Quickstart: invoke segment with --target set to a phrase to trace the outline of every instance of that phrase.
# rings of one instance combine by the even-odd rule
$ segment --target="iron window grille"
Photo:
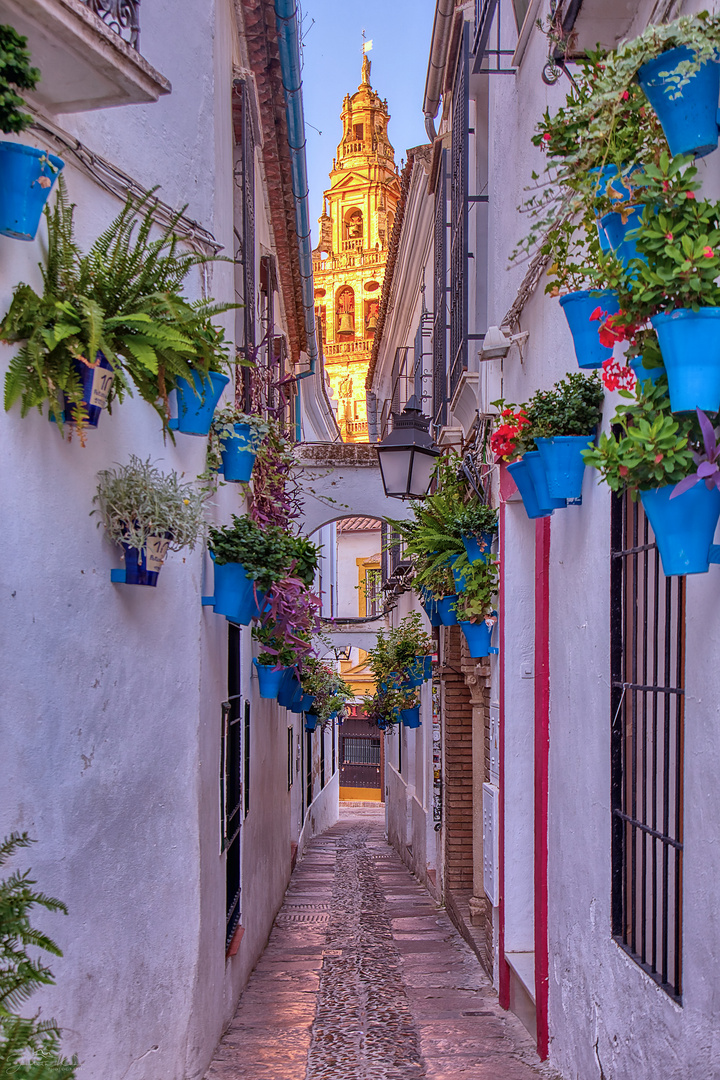
[[[447,423],[447,341],[448,319],[447,254],[447,232],[449,225],[447,218],[447,150],[442,150],[440,168],[435,200],[434,235],[434,315],[432,339],[433,343],[433,418],[435,426],[439,428]]]
[[[367,568],[365,572],[364,588],[365,590],[365,604],[366,616],[377,616],[381,614],[383,602],[382,595],[382,585],[381,572],[379,568]]]
[[[613,498],[612,521],[612,656],[611,804],[612,808],[612,930],[615,941],[678,1003],[682,993],[682,884],[685,578],[663,576],[657,548],[641,505],[625,495]]]
[[[234,168],[234,179],[236,190],[235,236],[237,243],[234,259],[240,268],[240,273],[236,275],[236,290],[242,307],[238,314],[238,339],[242,334],[242,346],[247,354],[255,346],[255,308],[256,304],[255,257],[255,142],[248,86],[243,80],[236,80],[233,85],[232,110],[235,135]],[[244,410],[251,412],[253,406],[250,384],[249,369],[238,367],[236,378],[236,391],[241,395]]]
[[[241,834],[243,799],[241,771],[242,735],[240,687],[240,633],[238,627],[229,624],[228,631],[228,699],[222,704],[222,732],[220,782],[221,834],[222,849],[226,858],[226,946],[229,944],[240,919],[241,871]]]
[[[369,737],[353,737],[345,736],[342,741],[342,765],[355,765],[380,766],[380,739]]]
[[[453,95],[452,114],[452,135],[450,173],[450,348],[449,398],[452,399],[463,371],[467,369],[468,345],[468,158],[469,132],[468,32],[464,30]]]

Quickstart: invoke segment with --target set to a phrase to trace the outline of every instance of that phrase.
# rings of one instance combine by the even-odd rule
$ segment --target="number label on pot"
[[[169,547],[170,540],[163,537],[149,537],[147,541],[146,550],[146,558],[147,570],[151,572],[157,572],[161,569]]]
[[[92,387],[90,394],[89,404],[101,408],[106,406],[108,397],[114,377],[114,371],[99,367],[96,367],[93,371]]]

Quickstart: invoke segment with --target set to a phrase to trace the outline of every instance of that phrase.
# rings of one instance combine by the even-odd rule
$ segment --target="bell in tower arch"
[[[342,289],[338,295],[337,304],[337,333],[354,333],[354,294],[352,288],[347,286]]]

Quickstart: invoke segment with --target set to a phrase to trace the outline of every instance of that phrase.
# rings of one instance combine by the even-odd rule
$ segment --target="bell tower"
[[[371,63],[364,51],[360,84],[353,95],[346,94],[342,106],[342,136],[329,176],[331,185],[324,193],[319,242],[313,253],[316,315],[321,326],[326,370],[339,403],[338,420],[344,442],[367,442],[368,436],[365,391],[365,382],[379,310],[379,302],[395,211],[400,195],[400,181],[387,131],[389,117],[387,100],[381,100],[370,84]]]

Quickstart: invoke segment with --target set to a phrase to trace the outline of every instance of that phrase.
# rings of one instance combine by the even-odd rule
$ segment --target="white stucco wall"
[[[137,454],[192,478],[204,469],[205,439],[180,435],[164,443],[159,419],[145,402],[130,398],[87,435],[87,447],[61,440],[55,427],[34,413],[22,420],[17,407],[0,417],[4,551],[1,567],[3,688],[0,728],[4,781],[0,788],[0,833],[25,829],[39,841],[17,864],[31,865],[42,889],[67,903],[69,918],[39,914],[37,921],[57,940],[65,956],[51,963],[58,983],[32,999],[64,1028],[63,1050],[80,1055],[80,1080],[198,1080],[266,939],[289,877],[293,844],[301,837],[300,774],[287,791],[287,725],[300,735],[300,719],[259,698],[251,672],[250,631],[242,630],[242,695],[251,702],[250,810],[242,826],[242,941],[235,958],[225,960],[225,858],[220,852],[219,791],[221,704],[227,697],[227,622],[199,601],[213,590],[210,561],[202,549],[170,555],[155,589],[110,584],[110,570],[122,562],[89,515],[98,471]],[[173,94],[157,103],[60,118],[67,130],[108,159],[173,205],[183,205],[232,252],[233,198],[230,96],[234,45],[229,2],[161,1],[141,9],[143,54],[173,83]],[[86,247],[117,213],[123,203],[79,171],[68,154],[64,174],[76,210],[77,238]],[[35,244],[0,238],[0,309],[5,312],[16,282],[40,283],[36,266],[45,247],[43,226]],[[333,821],[338,799],[327,750],[327,784],[313,812],[317,828]],[[238,488],[220,487],[209,511],[221,523],[244,510]],[[220,299],[233,299],[233,266],[219,263],[205,273],[209,293]],[[257,246],[273,244],[257,170]],[[202,295],[199,271],[188,282],[189,296]],[[3,371],[13,351],[0,345]],[[235,318],[224,319],[231,338]]]

